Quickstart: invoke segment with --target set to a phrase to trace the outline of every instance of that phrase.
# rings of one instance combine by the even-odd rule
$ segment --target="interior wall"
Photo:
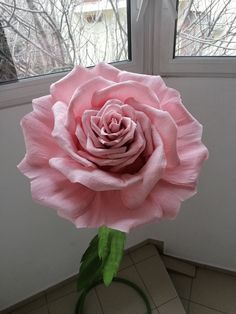
[[[166,81],[168,85],[177,89],[181,92],[183,100],[186,106],[195,117],[199,119],[204,126],[203,135],[203,140],[209,150],[210,156],[203,169],[199,183],[199,193],[190,200],[183,204],[181,213],[176,221],[172,222],[164,222],[157,226],[157,232],[159,237],[164,239],[166,243],[166,251],[170,254],[178,256],[198,262],[236,271],[236,252],[235,248],[236,230],[235,226],[236,218],[236,196],[235,192],[236,178],[236,143],[235,139],[236,131],[236,78],[168,78]]]
[[[135,230],[129,235],[127,247],[149,238],[155,238],[165,242],[166,253],[202,263],[236,271],[236,255],[235,246],[236,230],[235,226],[236,216],[235,204],[236,164],[236,147],[235,143],[236,125],[236,105],[235,100],[236,80],[228,78],[167,78],[167,84],[181,90],[185,104],[204,126],[204,141],[210,152],[210,158],[206,164],[200,178],[199,192],[195,197],[183,204],[181,212],[175,221],[167,221]],[[17,170],[16,166],[24,155],[24,145],[22,133],[19,124],[20,120],[27,112],[31,111],[31,104],[18,107],[0,110],[0,243],[0,310],[59,282],[74,274],[78,271],[80,258],[95,230],[77,230],[71,223],[58,217],[54,211],[33,203],[31,199],[28,180]]]

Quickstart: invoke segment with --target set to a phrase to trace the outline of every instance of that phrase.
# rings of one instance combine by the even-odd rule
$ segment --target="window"
[[[189,1],[179,0],[178,5],[178,16],[176,28],[175,57],[184,56],[236,56],[236,1],[229,0],[225,1],[213,0],[208,1],[204,0],[199,0]]]
[[[15,0],[5,0],[0,4],[2,25],[8,45],[8,49],[10,53],[6,55],[5,60],[11,67],[15,67],[18,79],[58,72],[71,69],[76,64],[81,64],[85,66],[91,66],[101,61],[113,62],[129,60],[128,39],[128,25],[127,0],[111,1],[101,1],[51,0],[21,0],[16,2]],[[0,77],[2,82],[5,77]]]
[[[59,79],[76,64],[82,64],[86,66],[92,66],[100,61],[110,62],[119,68],[128,71],[171,76],[215,76],[236,77],[236,0],[89,0],[0,0],[0,80],[4,83],[9,81],[11,84],[0,84],[0,107],[29,103],[34,98],[48,93],[50,84]]]
[[[138,1],[122,0],[44,0],[1,0],[0,5],[0,15],[1,19],[0,30],[0,82],[4,83],[11,82],[0,86],[0,106],[7,106],[30,102],[32,98],[37,97],[48,92],[49,85],[60,78],[76,64],[81,64],[85,66],[92,66],[101,61],[115,63],[118,67],[140,73],[143,69],[142,39],[140,31],[143,27],[142,22],[137,25],[136,20],[138,9]],[[13,87],[17,92],[12,95]]]
[[[162,21],[158,25],[160,32],[159,42],[160,58],[155,65],[155,74],[159,70],[161,74],[172,75],[176,76],[180,75],[193,76],[236,76],[236,0],[169,0],[163,2],[163,6],[159,5],[159,17]],[[176,7],[177,14],[173,11]]]

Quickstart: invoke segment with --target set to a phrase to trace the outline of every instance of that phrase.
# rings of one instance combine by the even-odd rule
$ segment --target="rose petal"
[[[171,183],[185,186],[194,187],[196,186],[198,177],[202,166],[204,161],[208,158],[206,157],[207,153],[206,149],[204,145],[202,145],[199,149],[199,151],[195,150],[197,155],[185,156],[181,158],[181,162],[179,166],[178,165],[175,169],[169,170],[167,170],[163,177],[163,179]]]
[[[142,182],[138,182],[135,184],[121,191],[121,196],[122,200],[126,207],[131,208],[129,209],[134,209],[141,205],[147,197],[148,195],[163,175],[164,171],[166,167],[166,162],[163,144],[161,138],[153,126],[152,129],[152,134],[154,145],[154,149],[153,153],[150,157],[146,163],[137,174],[142,177]]]
[[[85,133],[82,127],[78,124],[76,129],[75,134],[82,148],[86,150],[87,141],[87,137],[89,136],[94,145],[98,148],[102,148],[104,147],[100,142],[96,136],[90,128],[88,132],[85,136]]]
[[[161,102],[161,109],[168,112],[171,115],[178,127],[184,125],[191,123],[196,121],[196,120],[187,110],[182,103],[178,92],[174,90],[169,88],[166,96],[166,100]]]
[[[93,201],[90,205],[88,211],[87,211],[75,220],[75,224],[78,228],[97,227],[104,225],[108,227],[128,233],[132,228],[143,225],[150,222],[155,222],[159,221],[162,216],[162,212],[160,208],[154,203],[150,204],[150,201],[147,207],[143,207],[137,208],[133,210],[128,209],[123,203],[120,195],[120,191],[107,191],[105,192],[97,192],[95,197]]]
[[[135,184],[142,181],[141,175],[134,175],[124,174],[118,175],[103,171],[98,169],[82,167],[77,163],[71,159],[67,158],[52,158],[49,162],[50,166],[58,170],[73,183],[80,183],[94,191],[120,190],[126,188]]]
[[[119,113],[123,112],[121,110],[121,106],[123,105],[123,101],[122,103],[119,99],[111,99],[107,101],[106,102],[98,112],[98,117],[103,117],[106,112],[113,108]]]
[[[172,99],[173,103],[167,102],[163,105],[163,109],[168,111],[172,116],[175,120],[178,127],[178,134],[177,147],[178,153],[180,160],[180,164],[176,168],[171,171],[167,169],[167,170],[163,178],[167,181],[173,183],[173,184],[184,185],[191,187],[195,187],[197,183],[197,179],[199,175],[200,170],[204,161],[208,158],[208,151],[201,141],[202,135],[202,126],[187,110],[180,101],[179,97],[177,94],[175,101]]]
[[[76,126],[72,127],[75,121],[82,116],[85,110],[93,109],[91,104],[93,95],[96,91],[104,88],[113,84],[113,82],[105,79],[101,77],[95,77],[88,81],[85,81],[85,83],[80,85],[75,91],[73,95],[69,104],[68,114],[67,121],[67,127],[73,130]]]
[[[61,157],[62,153],[61,148],[55,142],[51,136],[51,132],[53,127],[53,114],[51,109],[52,105],[51,96],[45,96],[40,98],[33,100],[34,111],[26,115],[21,121],[21,128],[22,126],[25,141],[27,157],[31,164],[37,166],[42,166],[48,163],[48,158],[56,155]]]
[[[82,117],[82,125],[83,129],[89,139],[90,137],[96,147],[99,148],[104,148],[104,145],[100,145],[103,143],[103,144],[107,142],[105,141],[108,141],[108,138],[105,132],[103,132],[103,128],[101,128],[101,124],[99,127],[98,125],[102,117],[99,118],[98,117],[97,115],[97,111],[92,110],[89,110],[85,111]],[[99,119],[98,120],[96,125],[96,121],[95,117]],[[78,126],[79,128],[81,127],[79,126]],[[109,145],[112,146],[114,145]],[[97,133],[97,137],[96,135]]]
[[[32,179],[36,178],[40,176],[47,176],[48,166],[48,160],[46,161],[44,165],[40,164],[37,165],[37,162],[33,162],[35,161],[33,160],[26,155],[17,167],[22,173],[30,179]]]
[[[119,148],[105,148],[103,149],[94,147],[92,141],[87,137],[86,147],[85,151],[79,151],[80,155],[95,163],[96,165],[101,166],[113,166],[109,171],[116,172],[122,168],[130,164],[136,160],[143,151],[145,149],[146,143],[145,139],[142,132],[141,127],[137,125],[136,131],[133,142],[131,143],[129,149],[124,146]],[[122,150],[124,151],[119,152],[118,149]]]
[[[94,164],[83,158],[76,153],[78,149],[75,144],[74,141],[75,140],[72,136],[72,135],[68,130],[65,125],[66,120],[67,116],[67,107],[64,103],[60,102],[56,102],[54,106],[53,107],[54,119],[55,123],[54,124],[54,128],[52,132],[52,136],[54,139],[60,146],[64,151],[66,153],[81,164],[82,165],[87,166],[94,167]]]
[[[93,68],[91,70],[95,77],[96,76],[101,76],[108,80],[116,82],[118,82],[118,76],[121,71],[113,66],[104,62],[100,62]]]
[[[146,75],[144,74],[134,73],[123,71],[121,71],[118,76],[118,80],[119,82],[134,81],[138,82],[148,87],[153,91],[154,91],[159,100],[160,104],[166,92],[167,88],[163,80],[160,76]],[[158,109],[159,105],[155,107]]]
[[[34,200],[45,206],[51,207],[57,209],[60,216],[69,219],[74,219],[80,215],[84,212],[95,197],[95,193],[84,186],[78,183],[73,184],[70,182],[62,175],[54,169],[47,168],[47,174],[39,176],[33,180],[32,179],[31,186],[32,196]]]
[[[164,181],[165,180],[162,180],[158,182],[158,183],[151,193],[149,197],[153,197],[152,198],[161,208],[163,212],[163,218],[168,218],[172,219],[175,218],[179,211],[181,204],[181,202],[191,197],[196,194],[196,190],[195,188],[191,188],[180,186],[174,185]]]
[[[104,141],[103,136],[100,141],[100,142],[108,147],[112,146],[113,147],[115,148],[120,147],[133,140],[135,131],[137,126],[137,125],[135,122],[128,118],[123,118],[124,123],[126,124],[126,128],[121,130],[123,132],[118,132],[112,135],[116,135],[115,139],[105,139]],[[108,135],[107,138],[111,138],[111,135]]]
[[[94,78],[94,73],[90,70],[79,65],[78,65],[76,66],[75,66],[71,72],[70,72],[64,77],[51,85],[50,90],[52,96],[55,102],[57,101],[61,101],[65,103],[65,104],[69,104],[70,101],[73,94],[77,88],[85,82],[93,78]]]
[[[208,158],[208,151],[201,141],[201,131],[198,125],[192,123],[187,125],[189,127],[185,129],[185,135],[178,140],[178,149],[180,160],[180,164],[175,168],[171,170],[167,169],[163,177],[163,179],[169,182],[174,184],[183,185],[191,187],[196,187],[198,177],[204,161]],[[186,133],[187,131],[188,128],[188,134]]]
[[[132,218],[130,216],[131,211],[122,204],[119,191],[105,191],[101,192],[97,192],[95,197],[93,201],[89,206],[89,210],[80,216],[75,220],[75,224],[78,228],[95,227],[106,225],[107,227],[126,232],[129,230],[130,223],[132,222]]]
[[[166,157],[167,163],[167,167],[176,167],[179,163],[179,159],[177,151],[177,127],[173,119],[169,113],[161,110],[156,109],[146,105],[142,104],[131,98],[126,101],[130,105],[136,110],[143,112],[148,116],[150,120],[152,125],[156,128],[162,139],[164,146]]]
[[[81,128],[80,123],[77,125],[76,130],[76,135],[80,143],[81,140],[79,136],[82,132],[84,133],[83,140],[84,138],[86,139],[81,142],[82,147],[86,150],[88,138],[92,141],[94,146],[98,148],[103,148],[105,147],[101,144],[96,135],[93,131],[91,127],[91,118],[97,114],[97,111],[93,110],[88,110],[84,112],[82,119],[82,126]]]
[[[145,152],[146,157],[150,156],[153,151],[154,147],[153,148],[152,132],[150,119],[147,116],[147,115],[140,111],[136,111],[136,115],[137,119],[139,122],[141,127],[146,141],[146,145]]]
[[[131,164],[134,163],[145,149],[146,145],[146,141],[143,134],[140,126],[138,122],[136,130],[136,134],[138,134],[137,138],[136,140],[136,135],[134,139],[134,140],[130,146],[130,147],[126,153],[122,155],[126,158],[122,158],[122,162],[121,162],[110,170],[116,172],[121,170],[122,168],[126,167]]]
[[[114,147],[108,148],[99,148],[94,146],[92,141],[88,136],[86,144],[86,151],[94,156],[106,159],[113,159],[122,158],[123,155],[126,154],[127,149],[123,146],[124,147],[112,148]]]
[[[131,81],[126,81],[128,82],[123,82],[115,84],[105,88],[103,88],[94,93],[92,100],[92,106],[95,108],[103,106],[107,100],[112,99],[118,99],[125,103],[126,99],[130,98],[130,95],[134,95],[135,99],[142,103],[144,103],[155,108],[159,106],[159,100],[155,93],[148,87],[137,82]]]

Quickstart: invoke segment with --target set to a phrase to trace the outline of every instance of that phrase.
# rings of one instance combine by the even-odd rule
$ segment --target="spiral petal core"
[[[208,158],[208,151],[201,141],[202,127],[183,105],[178,92],[166,86],[161,77],[130,73],[119,70],[105,63],[101,63],[89,70],[80,66],[76,67],[65,77],[51,86],[51,94],[34,100],[33,111],[24,117],[21,124],[23,129],[26,146],[26,155],[18,167],[30,179],[33,199],[42,204],[56,209],[59,215],[74,222],[77,227],[99,227],[104,225],[108,227],[126,232],[135,227],[164,218],[173,219],[178,213],[181,202],[195,194],[198,176],[203,163]]]

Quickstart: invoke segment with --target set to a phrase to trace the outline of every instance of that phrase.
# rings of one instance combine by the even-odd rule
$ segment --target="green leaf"
[[[126,239],[126,234],[120,231],[115,230],[111,230],[111,238],[110,251],[105,263],[103,271],[103,280],[105,285],[108,286],[111,284],[113,277],[117,274],[123,254],[125,241]]]
[[[99,228],[99,232],[91,241],[87,249],[83,255],[81,261],[79,273],[77,286],[79,290],[87,288],[95,282],[103,278],[104,284],[108,287],[112,281],[113,277],[117,274],[121,260],[122,260],[123,253],[126,236],[126,234],[120,231],[111,229],[104,226]]]
[[[89,244],[88,248],[87,248],[82,257],[80,263],[84,262],[84,261],[96,252],[96,249],[98,245],[98,235],[96,235],[91,241]]]
[[[100,259],[97,254],[97,256],[96,256],[88,262],[86,264],[86,266],[85,266],[81,269],[80,270],[78,278],[77,285],[78,290],[86,289],[87,288],[94,282],[102,278],[102,264]]]
[[[102,258],[103,262],[106,258],[109,252],[109,246],[108,248],[109,243],[110,229],[105,226],[99,228],[98,237],[99,241],[98,246],[98,254],[101,260]]]
[[[92,240],[89,245],[89,246],[83,255],[81,259],[81,263],[79,273],[77,285],[78,290],[84,289],[86,288],[93,283],[93,282],[102,278],[102,264],[98,255],[98,236],[96,235]]]

